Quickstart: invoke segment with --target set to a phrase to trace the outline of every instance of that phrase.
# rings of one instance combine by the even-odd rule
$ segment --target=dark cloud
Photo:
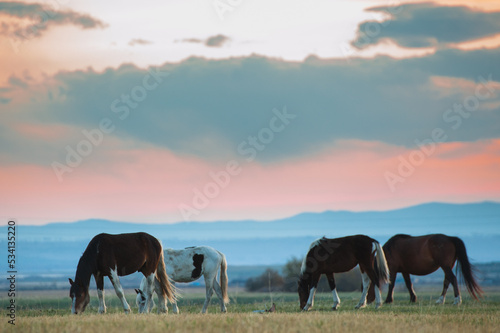
[[[179,42],[192,43],[203,43],[203,40],[195,38],[186,38],[188,39],[183,39]]]
[[[456,6],[444,7],[431,3],[420,3],[386,7],[375,7],[368,10],[390,14],[390,18],[382,22],[368,21],[359,25],[357,36],[352,45],[360,49],[376,44],[384,39],[389,39],[403,47],[414,48],[445,46],[451,43],[458,43],[495,35],[500,33],[500,12],[482,12],[463,6]]]
[[[13,86],[21,87],[21,88],[25,89],[28,87],[28,83],[22,80],[22,79],[15,76],[11,76],[8,80],[8,83]]]
[[[45,4],[33,3],[30,4],[21,2],[0,2],[0,14],[21,19],[28,19],[31,23],[12,23],[8,24],[3,21],[2,26],[1,33],[5,35],[17,36],[19,38],[31,38],[41,36],[50,26],[70,24],[78,26],[83,29],[98,28],[103,28],[107,25],[99,20],[87,14],[78,13],[73,11],[65,11],[57,10],[50,6]]]
[[[442,119],[446,111],[474,96],[474,89],[467,91],[433,86],[433,78],[438,77],[480,83],[480,77],[500,82],[500,49],[471,51],[451,50],[439,51],[432,55],[410,59],[396,59],[381,56],[373,59],[325,60],[311,57],[302,62],[290,62],[255,56],[220,60],[193,58],[174,64],[165,64],[156,70],[148,70],[129,65],[97,72],[91,70],[60,73],[50,80],[60,82],[51,88],[50,97],[10,101],[15,105],[17,114],[33,122],[65,124],[73,128],[92,129],[97,127],[103,118],[110,118],[117,129],[111,134],[126,141],[161,146],[180,154],[196,155],[208,159],[225,159],[236,154],[238,145],[268,126],[274,109],[282,110],[285,105],[287,112],[297,116],[284,130],[276,134],[271,143],[257,157],[263,161],[299,156],[323,149],[337,140],[356,139],[415,147],[416,141],[428,139],[435,128],[442,127],[450,141],[470,141],[499,137],[500,108],[478,111],[463,119],[458,129],[452,128],[455,123]],[[488,102],[499,102],[497,91],[492,93]],[[64,147],[77,142],[60,142],[59,151],[64,152]],[[20,142],[13,133],[9,135],[11,142]],[[15,151],[22,151],[31,145],[25,143]],[[31,146],[30,150],[42,151]],[[488,92],[482,87],[481,94]]]
[[[130,46],[141,45],[146,45],[153,44],[153,42],[143,39],[137,38],[129,41],[128,45]]]
[[[189,38],[180,40],[180,42],[191,43],[203,43],[205,46],[210,47],[221,47],[226,43],[231,40],[229,37],[224,35],[219,34],[214,36],[213,36],[206,38],[208,39]]]
[[[209,47],[223,47],[221,46],[230,40],[230,38],[224,35],[219,34],[219,35],[214,36],[210,37],[205,41],[205,45]]]

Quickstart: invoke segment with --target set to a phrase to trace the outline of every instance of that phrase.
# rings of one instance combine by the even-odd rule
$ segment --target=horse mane
[[[90,281],[91,275],[96,271],[97,267],[97,254],[99,250],[98,248],[100,243],[100,240],[103,234],[99,234],[93,238],[80,258],[78,263],[76,272],[75,277],[75,281],[78,280],[82,282],[83,287],[88,288]]]
[[[321,238],[317,239],[310,244],[308,251],[304,257],[301,265],[300,274],[301,275],[305,272],[306,268],[306,263],[307,257],[310,251],[315,247],[321,245],[321,243],[322,243],[327,240],[325,236],[324,236]]]

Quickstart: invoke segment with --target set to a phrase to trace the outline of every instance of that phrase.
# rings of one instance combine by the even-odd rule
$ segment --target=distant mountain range
[[[92,237],[102,232],[115,234],[141,231],[149,233],[162,240],[164,247],[180,248],[195,245],[210,245],[220,250],[226,254],[229,264],[238,265],[258,265],[283,264],[293,256],[302,257],[313,240],[323,236],[332,238],[355,234],[367,234],[383,243],[391,236],[398,233],[417,235],[433,233],[443,233],[461,237],[465,242],[470,257],[476,262],[500,261],[500,203],[484,202],[482,203],[460,204],[431,203],[390,211],[370,211],[364,212],[330,211],[319,213],[305,213],[279,220],[263,222],[250,220],[240,221],[196,222],[183,222],[171,224],[146,224],[119,222],[95,219],[68,223],[52,223],[42,226],[33,226],[18,224],[18,259],[19,269],[29,272],[52,272],[74,270],[81,254]],[[6,237],[1,236],[0,245],[5,248]],[[1,233],[6,235],[6,226],[2,226]]]

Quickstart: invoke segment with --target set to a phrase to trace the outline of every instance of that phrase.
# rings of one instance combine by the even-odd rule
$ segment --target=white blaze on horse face
[[[72,299],[72,303],[71,312],[72,314],[76,314],[76,310],[75,307],[76,303],[76,299],[75,295]]]

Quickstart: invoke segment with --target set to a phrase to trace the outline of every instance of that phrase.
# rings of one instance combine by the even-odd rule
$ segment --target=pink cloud
[[[247,163],[243,158],[240,162],[240,173],[230,177],[229,184],[223,188],[219,187],[218,195],[210,199],[208,205],[192,216],[192,220],[241,219],[270,219],[288,216],[306,211],[341,210],[387,210],[431,201],[454,202],[466,202],[486,200],[500,200],[500,140],[488,140],[469,143],[440,143],[433,154],[425,159],[404,182],[398,183],[395,192],[391,191],[384,177],[386,171],[397,172],[400,156],[406,159],[413,150],[381,143],[349,140],[340,142],[314,156],[271,164]],[[226,167],[226,163],[211,163],[197,158],[177,155],[169,151],[154,147],[133,150],[115,149],[106,160],[90,159],[66,176],[60,184],[51,168],[24,165],[1,168],[0,180],[9,191],[1,192],[2,211],[26,224],[36,224],[57,221],[70,221],[95,217],[116,220],[140,222],[174,222],[183,220],[179,207],[184,204],[192,207],[196,189],[203,192],[208,183],[215,183],[209,172],[220,174]]]

